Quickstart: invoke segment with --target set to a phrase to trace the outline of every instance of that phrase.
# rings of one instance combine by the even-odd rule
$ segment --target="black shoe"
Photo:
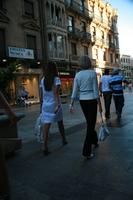
[[[63,145],[67,145],[68,143],[65,139],[62,143]]]
[[[50,152],[47,150],[43,150],[43,155],[47,156],[47,155],[51,153],[52,152]]]
[[[99,144],[98,143],[94,145],[94,148],[98,148],[99,146]]]

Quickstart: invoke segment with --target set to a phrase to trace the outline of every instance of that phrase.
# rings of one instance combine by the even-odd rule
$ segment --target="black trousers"
[[[122,109],[124,105],[124,96],[122,95],[118,96],[113,96],[116,110],[116,113],[121,115],[122,113]]]
[[[103,92],[104,101],[105,109],[105,117],[108,118],[110,117],[110,108],[112,96],[112,92]]]
[[[96,119],[97,115],[97,100],[80,100],[80,104],[86,120],[87,126],[86,136],[85,139],[83,147],[83,152],[81,153],[85,156],[89,156],[91,153],[92,148],[92,144],[95,144],[96,145],[98,141],[97,134],[95,130]]]

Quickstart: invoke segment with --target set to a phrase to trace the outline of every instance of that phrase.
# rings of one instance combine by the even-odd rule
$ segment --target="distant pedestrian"
[[[62,137],[62,141],[63,145],[67,144],[64,127],[63,121],[63,117],[61,101],[59,94],[59,89],[61,85],[61,82],[59,76],[58,78],[58,73],[56,65],[54,62],[49,62],[45,69],[44,77],[42,78],[40,86],[41,87],[42,105],[41,109],[42,115],[43,130],[44,140],[44,147],[43,151],[44,155],[48,155],[49,154],[48,145],[48,139],[49,131],[50,127],[53,122],[58,122],[58,126],[60,133]]]
[[[128,84],[128,88],[129,92],[132,92],[132,84],[131,80]]]
[[[124,76],[120,74],[119,73],[119,69],[114,69],[111,77],[110,78],[109,83],[110,87],[112,90],[113,97],[116,110],[117,117],[118,121],[121,117],[122,111],[124,105],[124,101],[123,86],[123,82],[125,82]]]
[[[81,59],[81,71],[78,72],[75,76],[74,81],[72,94],[71,98],[70,109],[69,107],[70,112],[73,112],[74,99],[75,100],[79,91],[79,99],[82,111],[83,111],[86,121],[87,125],[87,129],[86,136],[83,147],[83,151],[82,154],[88,159],[92,158],[94,155],[92,152],[92,146],[93,144],[96,148],[98,145],[98,141],[97,134],[95,130],[96,119],[97,115],[97,104],[99,104],[100,113],[101,111],[102,113],[102,109],[99,97],[99,94],[98,85],[96,72],[92,69],[91,61],[89,57],[87,56],[82,56]]]
[[[21,97],[27,100],[28,98],[29,93],[26,89],[25,87],[22,87],[21,93]]]
[[[105,118],[108,119],[110,118],[110,110],[112,95],[112,91],[109,85],[109,80],[111,76],[109,72],[109,69],[105,69],[105,73],[104,74],[101,78],[99,86],[100,90],[103,95],[104,100],[105,114]]]

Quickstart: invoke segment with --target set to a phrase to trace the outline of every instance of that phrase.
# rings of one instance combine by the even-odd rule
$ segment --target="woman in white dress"
[[[59,94],[59,90],[61,83],[60,79],[58,76],[58,72],[56,67],[56,63],[50,61],[45,69],[45,76],[42,78],[40,86],[41,88],[42,106],[41,105],[42,115],[43,130],[44,140],[44,147],[43,151],[44,155],[47,155],[49,153],[48,148],[48,136],[50,127],[52,122],[58,122],[58,126],[60,133],[62,137],[62,141],[63,145],[67,144],[66,137],[65,139],[65,134],[63,120],[63,116],[61,102]]]

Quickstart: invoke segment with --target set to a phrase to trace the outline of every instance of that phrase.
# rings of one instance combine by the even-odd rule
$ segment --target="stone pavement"
[[[133,130],[133,93],[130,94],[125,94],[125,105],[122,118],[119,123],[116,119],[115,113],[112,113],[112,117],[108,125],[111,134],[106,141],[100,142],[100,146],[94,151],[95,157],[90,160],[84,160],[81,154],[82,151],[82,147],[85,135],[85,126],[83,116],[81,117],[81,111],[77,109],[75,115],[69,119],[68,114],[64,117],[65,126],[67,126],[66,133],[69,144],[65,146],[62,146],[60,137],[49,141],[49,147],[51,151],[51,154],[47,156],[43,156],[41,150],[41,145],[32,137],[27,137],[27,141],[25,134],[29,135],[28,125],[26,130],[22,129],[27,133],[23,134],[21,129],[21,133],[25,140],[22,151],[17,152],[15,156],[7,160],[7,165],[11,189],[11,200],[86,200],[133,200]],[[26,116],[30,118],[31,113],[33,118],[33,112],[29,112]],[[32,120],[29,119],[28,123],[33,124]],[[79,125],[76,126],[76,120]],[[71,127],[74,122],[74,128]],[[52,131],[57,129],[52,128]],[[20,123],[19,127],[22,128]],[[54,135],[54,132],[51,137]],[[98,130],[98,123],[97,128]]]

